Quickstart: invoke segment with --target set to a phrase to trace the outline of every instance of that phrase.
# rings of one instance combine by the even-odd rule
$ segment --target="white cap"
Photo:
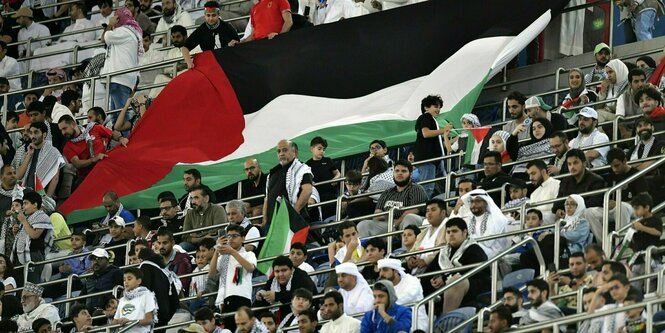
[[[91,254],[89,256],[108,258],[110,258],[110,256],[108,252],[105,249],[101,248],[96,248],[98,249],[93,250]]]
[[[110,225],[112,221],[115,224],[121,227],[125,227],[126,225],[124,218],[120,217],[121,216],[117,216],[109,220],[109,225]]]
[[[535,107],[540,107],[540,104],[536,96],[531,96],[533,97],[529,97],[525,102],[525,108],[527,109]]]
[[[579,113],[579,116],[583,116],[587,118],[589,118],[598,119],[598,115],[597,111],[590,107],[585,107],[581,109]]]

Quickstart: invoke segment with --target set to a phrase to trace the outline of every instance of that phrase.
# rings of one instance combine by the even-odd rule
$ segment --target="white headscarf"
[[[469,238],[474,238],[505,233],[508,222],[506,217],[485,190],[481,189],[476,189],[462,196],[462,200],[465,206],[470,209],[472,199],[479,198],[486,202],[486,211],[488,214],[486,223],[484,227],[485,229],[482,235],[476,233],[475,225],[471,225],[474,218],[481,220],[475,223],[482,223],[485,216],[478,217],[472,216],[470,222],[468,220],[469,228]],[[485,252],[490,259],[494,257],[509,246],[511,240],[506,237],[490,240],[478,242],[478,245],[482,247]],[[481,230],[484,228],[481,224]]]
[[[617,59],[612,59],[607,63],[606,67],[610,67],[615,72],[616,76],[616,83],[610,87],[610,91],[608,93],[608,97],[617,97],[624,91],[628,84],[628,76],[629,72],[627,67],[621,60]],[[609,93],[613,94],[610,96]]]
[[[387,259],[382,259],[378,260],[377,264],[379,269],[385,268],[389,268],[398,271],[401,277],[404,277],[406,273],[402,264],[400,260],[392,258],[385,258]]]
[[[575,224],[581,219],[586,207],[584,199],[579,195],[575,194],[571,194],[568,198],[572,198],[577,204],[577,207],[573,215],[568,215],[567,212],[565,218],[564,216],[564,221],[566,221],[566,223],[565,227],[568,227],[574,224]]]

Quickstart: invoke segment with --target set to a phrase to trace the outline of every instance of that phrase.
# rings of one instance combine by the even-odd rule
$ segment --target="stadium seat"
[[[466,320],[470,318],[476,313],[476,309],[473,307],[464,307],[456,310],[452,311],[440,318],[435,321],[434,325],[433,332],[438,333],[446,333],[452,331],[450,330]],[[463,330],[458,332],[466,333],[470,333],[472,331],[470,323],[469,325],[465,326]]]

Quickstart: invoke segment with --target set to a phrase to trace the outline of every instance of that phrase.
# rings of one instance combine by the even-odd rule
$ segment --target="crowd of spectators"
[[[656,297],[654,284],[629,280],[663,265],[658,254],[645,261],[648,247],[661,245],[663,219],[651,210],[664,200],[662,167],[630,183],[604,207],[602,192],[655,163],[644,158],[665,155],[663,98],[664,78],[652,78],[657,62],[644,56],[632,64],[612,57],[610,48],[602,43],[595,48],[596,66],[587,73],[575,68],[568,70],[569,89],[561,105],[549,106],[541,96],[529,96],[515,90],[507,95],[508,122],[492,127],[480,144],[469,145],[470,131],[484,126],[473,112],[462,115],[457,129],[452,123],[439,126],[443,101],[437,95],[424,96],[415,128],[414,143],[404,159],[393,159],[388,144],[379,137],[371,142],[356,169],[340,171],[337,162],[325,156],[328,143],[322,136],[311,139],[307,160],[296,143],[285,139],[276,143],[278,165],[264,169],[256,158],[246,159],[240,198],[222,205],[196,168],[183,173],[184,197],[165,191],[156,198],[160,210],[137,216],[125,208],[117,194],[109,190],[100,200],[107,216],[69,228],[57,208],[114,146],[131,144],[126,137],[147,111],[158,89],[148,95],[134,94],[139,78],[136,72],[113,77],[108,87],[67,84],[68,78],[82,78],[181,57],[183,62],[148,79],[163,83],[193,66],[193,54],[275,36],[312,24],[324,24],[414,2],[390,0],[330,0],[320,5],[305,1],[261,0],[252,5],[166,0],[154,7],[150,0],[128,1],[117,9],[107,0],[93,4],[85,2],[42,8],[18,7],[12,17],[22,28],[15,34],[3,28],[0,43],[0,91],[20,90],[26,83],[14,77],[24,71],[25,57],[61,49],[70,43],[103,43],[108,47],[68,73],[58,67],[47,70],[42,81],[62,85],[9,98],[7,124],[0,133],[0,211],[5,212],[0,230],[1,331],[33,330],[41,333],[60,321],[73,331],[137,321],[131,332],[148,332],[168,324],[187,323],[182,332],[282,332],[295,325],[299,332],[409,332],[412,327],[429,332],[428,316],[445,316],[460,308],[480,305],[492,282],[524,268],[539,272],[535,246],[529,243],[504,254],[514,244],[533,238],[548,264],[548,274],[524,282],[525,292],[504,285],[501,305],[490,313],[488,331],[495,332],[578,313],[578,298],[557,296],[584,288],[582,309],[590,314]],[[291,243],[289,255],[276,257],[267,276],[258,270],[258,261],[278,198],[283,198],[313,229],[306,243]],[[583,321],[568,329],[586,332],[637,332],[646,325],[644,308]],[[460,170],[469,175],[452,179],[453,189],[448,193],[436,178],[448,174],[451,156],[463,152],[471,156]],[[499,276],[492,277],[489,268],[463,279],[472,266],[501,256]],[[600,246],[611,232],[626,226],[629,231],[610,254]],[[410,305],[445,287],[433,313]],[[612,128],[602,123],[620,116],[633,118],[618,121],[620,145],[611,144]],[[109,106],[89,98],[91,89],[110,89]],[[57,18],[69,14],[72,24],[40,24],[35,18]],[[327,203],[343,195],[341,216]],[[45,37],[14,49],[5,43]],[[604,229],[603,210],[609,209],[609,230]],[[501,235],[514,230],[527,231],[515,238]],[[86,111],[87,121],[77,122],[81,110]],[[646,33],[647,27],[635,25],[636,33]],[[532,204],[522,217],[518,208]],[[224,22],[249,14],[251,19]],[[53,42],[49,36],[66,33]],[[560,251],[553,249],[559,235]],[[106,113],[121,108],[119,115]]]

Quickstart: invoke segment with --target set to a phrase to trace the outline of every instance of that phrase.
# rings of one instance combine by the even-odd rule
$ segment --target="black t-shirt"
[[[189,36],[185,42],[185,47],[192,51],[196,46],[200,46],[201,50],[205,51],[228,47],[228,43],[232,40],[239,41],[239,37],[235,28],[227,22],[220,20],[220,24],[217,28],[213,29],[208,28],[206,22],[201,25]]]
[[[320,160],[315,160],[311,159],[306,162],[307,165],[310,166],[313,176],[314,182],[321,182],[333,179],[334,173],[338,168],[331,159],[327,157],[324,157]],[[335,192],[336,187],[331,184],[326,184],[322,185],[317,185],[316,188],[320,195],[322,200],[328,200],[336,197]]]
[[[622,201],[628,202],[639,193],[649,192],[649,188],[647,183],[644,177],[639,177],[630,183],[626,186],[627,192],[622,190]],[[639,170],[631,166],[630,169],[627,173],[618,175],[611,171],[607,178],[608,184],[618,183],[639,172]]]
[[[259,184],[257,186],[253,180],[246,179],[241,182],[242,196],[244,198],[265,194],[266,188],[267,174],[261,173],[259,180]],[[242,200],[249,203],[251,207],[263,204],[263,198],[257,198],[259,199]]]
[[[427,128],[430,130],[437,130],[437,124],[435,118],[428,112],[421,114],[416,121],[415,129],[416,133],[416,139],[414,153],[415,162],[443,156],[441,144],[438,136],[428,138],[424,138],[422,131],[423,128]]]
[[[636,231],[634,235],[630,244],[630,247],[634,252],[646,250],[650,245],[659,246],[661,243],[660,236],[655,236],[642,231]],[[652,216],[641,220],[641,222],[645,227],[654,228],[658,230],[663,231],[663,225],[660,216],[652,215]]]
[[[270,170],[270,178],[267,184],[267,217],[268,225],[271,221],[272,215],[275,206],[275,202],[278,197],[281,196],[288,199],[288,193],[286,187],[286,173],[293,162],[292,162],[284,166],[278,165]],[[300,184],[312,184],[313,182],[311,174],[305,174]],[[309,215],[307,209],[307,205],[304,206],[299,213],[307,221],[309,221]],[[298,194],[300,194],[300,190],[299,188]]]

